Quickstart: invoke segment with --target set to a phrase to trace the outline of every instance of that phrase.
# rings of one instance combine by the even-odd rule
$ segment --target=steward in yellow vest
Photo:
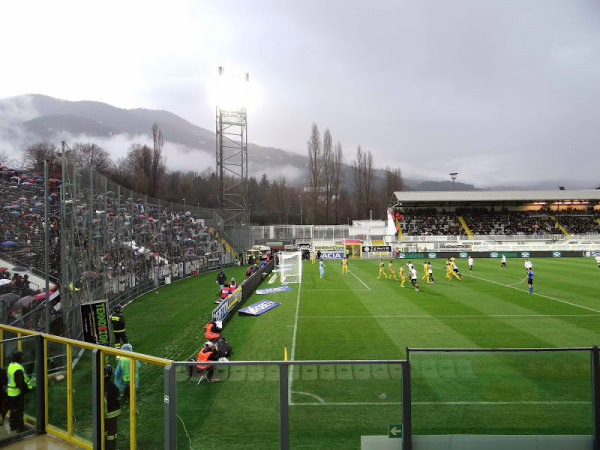
[[[23,432],[27,430],[24,424],[24,394],[32,388],[32,383],[25,370],[22,364],[24,355],[21,351],[16,350],[13,355],[12,361],[7,368],[7,376],[8,380],[7,389],[7,394],[9,402],[10,414],[10,418],[9,422],[11,431]]]

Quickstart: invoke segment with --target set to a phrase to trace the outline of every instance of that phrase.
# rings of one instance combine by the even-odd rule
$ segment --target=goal
[[[285,284],[294,283],[301,283],[302,273],[302,254],[299,252],[281,252],[279,256],[280,281]]]

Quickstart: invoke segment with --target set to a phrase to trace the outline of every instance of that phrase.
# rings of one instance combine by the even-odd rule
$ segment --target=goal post
[[[281,252],[279,257],[280,281],[285,284],[294,283],[301,283],[302,273],[302,253],[299,251],[295,252]]]

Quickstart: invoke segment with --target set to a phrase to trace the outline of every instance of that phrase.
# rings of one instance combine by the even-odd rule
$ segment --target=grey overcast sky
[[[254,100],[248,104],[250,142],[304,153],[313,121],[342,143],[346,163],[352,161],[358,144],[373,154],[376,167],[400,167],[406,177],[446,180],[449,172],[459,172],[458,180],[483,187],[542,180],[575,187],[596,187],[600,182],[600,0],[422,0],[402,1],[312,0],[82,1],[21,0],[0,2],[2,58],[0,69],[0,98],[36,92],[68,100],[97,100],[124,108],[167,109],[204,128],[214,129],[214,84],[218,65],[230,72],[250,72]]]

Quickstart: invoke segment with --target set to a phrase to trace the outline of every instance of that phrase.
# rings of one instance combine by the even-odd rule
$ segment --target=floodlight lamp
[[[248,107],[251,102],[249,84],[249,73],[241,74],[234,71],[227,71],[222,67],[218,67],[218,76],[215,83],[215,103],[219,109],[228,110],[237,110]]]

